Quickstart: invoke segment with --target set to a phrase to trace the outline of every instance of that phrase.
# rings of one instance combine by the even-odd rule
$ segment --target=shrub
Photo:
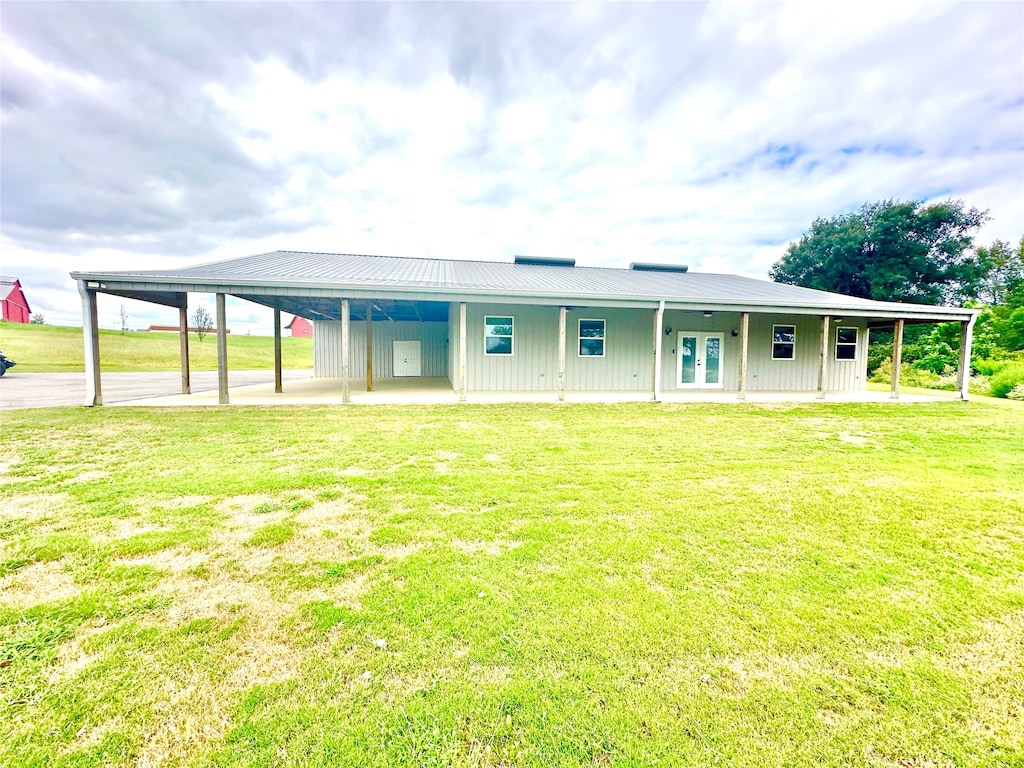
[[[1007,399],[1018,401],[1024,401],[1024,384],[1018,384],[1006,394]]]
[[[993,397],[1002,398],[1006,398],[1010,392],[1020,385],[1024,385],[1024,364],[1016,363],[1012,363],[1003,367],[990,378],[990,392]]]
[[[926,346],[919,345],[918,353],[920,357],[912,363],[914,368],[940,374],[949,369],[954,369],[958,364],[958,351],[954,350],[951,346],[943,341],[936,341]]]
[[[902,363],[900,373],[900,384],[904,386],[931,388],[939,388],[943,380],[938,374],[929,371],[916,368],[907,363]],[[870,381],[877,383],[886,383],[891,381],[892,371],[892,360],[884,360],[869,378]]]
[[[871,378],[886,361],[891,361],[892,355],[892,343],[873,343],[869,345],[867,369],[870,380],[875,380]]]
[[[988,395],[990,391],[989,377],[980,375],[975,375],[970,377],[969,387],[969,391],[971,394]]]
[[[1003,359],[974,359],[972,362],[972,369],[985,376],[991,376],[1006,366],[1010,361]]]

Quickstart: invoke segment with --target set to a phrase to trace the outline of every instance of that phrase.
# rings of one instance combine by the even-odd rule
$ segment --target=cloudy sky
[[[580,265],[623,267],[634,260],[689,263],[691,269],[760,276],[812,222],[881,199],[962,199],[993,217],[978,240],[1018,240],[1024,232],[1024,2],[994,3],[573,4],[137,3],[1,3],[0,271],[21,278],[33,309],[54,324],[81,325],[80,301],[68,271],[179,266],[279,249],[501,260],[520,254],[575,257]],[[269,332],[267,312],[239,301],[228,308],[232,332]],[[131,327],[176,320],[175,312],[127,301]],[[117,327],[121,299],[101,297],[101,327]]]

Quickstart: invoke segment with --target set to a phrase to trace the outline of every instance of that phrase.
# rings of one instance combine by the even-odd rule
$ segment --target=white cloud
[[[761,276],[815,217],[846,212],[874,199],[959,199],[993,214],[978,240],[1017,239],[1024,231],[1024,36],[1019,5],[925,4],[687,4],[575,6],[455,5],[446,7],[325,5],[221,6],[144,6],[160,22],[140,25],[119,7],[67,6],[63,15],[22,5],[4,13],[2,271],[33,276],[25,289],[52,321],[80,323],[79,301],[68,271],[176,266],[280,249],[504,260],[517,253],[573,256],[582,264],[622,266],[635,259],[685,262],[697,269]],[[132,305],[132,324],[173,322],[173,310]],[[100,323],[116,326],[119,299]],[[249,305],[229,310],[249,322]]]

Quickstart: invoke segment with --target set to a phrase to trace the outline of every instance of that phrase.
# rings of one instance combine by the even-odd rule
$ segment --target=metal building
[[[216,293],[218,329],[226,327],[225,296],[231,295],[275,309],[275,338],[280,339],[282,310],[314,322],[314,375],[338,380],[346,402],[353,380],[370,389],[381,379],[445,378],[462,401],[472,392],[550,392],[553,399],[564,399],[566,391],[648,392],[654,401],[672,390],[704,389],[735,393],[740,400],[752,391],[851,392],[866,388],[868,329],[882,326],[895,327],[893,394],[898,393],[899,356],[904,323],[960,321],[961,327],[960,396],[966,400],[974,310],[874,301],[738,276],[690,272],[683,266],[635,263],[627,269],[577,267],[572,259],[517,257],[512,263],[278,251],[175,270],[73,273],[83,300],[89,405],[102,403],[95,295],[104,293],[178,307],[182,332],[182,391],[188,393],[187,294]],[[228,401],[226,338],[218,335],[222,403]],[[279,342],[276,346],[277,391],[281,391]]]

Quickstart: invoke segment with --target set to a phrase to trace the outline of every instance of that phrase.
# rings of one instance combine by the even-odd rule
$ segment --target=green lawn
[[[0,765],[23,766],[648,766],[1024,766],[1024,409],[997,404],[944,402],[925,405],[551,405],[224,409],[39,409],[4,412],[0,467]]]
[[[9,358],[17,361],[17,372],[84,372],[84,349],[81,328],[0,322],[0,346]],[[101,331],[100,335],[101,369],[108,372],[155,371],[180,370],[180,349],[178,333]],[[239,336],[228,334],[228,361],[234,370],[272,369],[274,364],[273,337]],[[283,337],[282,342],[282,364],[285,369],[313,368],[312,338]],[[217,370],[216,338],[208,334],[201,343],[195,334],[190,334],[189,349],[192,370]]]

